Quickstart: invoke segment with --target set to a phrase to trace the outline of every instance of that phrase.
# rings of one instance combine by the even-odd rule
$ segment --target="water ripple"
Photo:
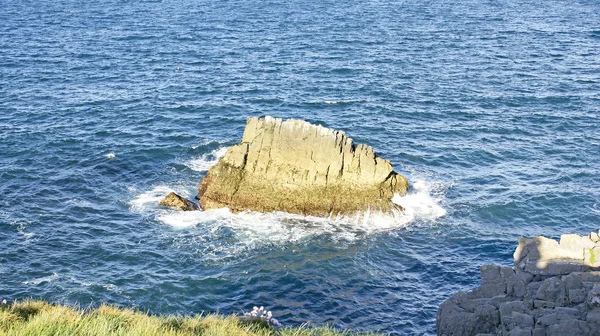
[[[469,289],[478,282],[478,265],[509,264],[517,237],[596,231],[600,216],[599,156],[600,62],[598,55],[600,11],[594,1],[529,3],[516,1],[452,2],[335,1],[240,1],[236,2],[178,1],[40,1],[33,3],[8,0],[0,12],[0,239],[0,294],[7,299],[37,298],[83,305],[106,302],[162,314],[210,312],[237,313],[257,305],[268,306],[284,324],[329,323],[339,327],[407,335],[435,334],[434,318],[438,304],[454,291]],[[208,167],[241,137],[246,117],[266,115],[303,119],[347,132],[358,142],[367,143],[413,181],[413,193],[406,201],[418,214],[404,225],[364,227],[292,216],[218,213],[182,214],[159,208],[155,203],[171,189],[191,198]]]

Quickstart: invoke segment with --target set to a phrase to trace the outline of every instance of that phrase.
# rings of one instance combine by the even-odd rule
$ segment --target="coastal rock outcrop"
[[[159,205],[162,206],[175,207],[180,210],[187,211],[194,211],[199,209],[197,205],[191,201],[180,196],[173,192],[170,192],[164,199],[160,201]]]
[[[436,320],[438,335],[512,335],[544,336],[575,335],[587,336],[600,335],[600,264],[597,259],[600,251],[600,240],[597,233],[592,233],[586,237],[570,234],[561,236],[560,242],[540,236],[532,239],[521,238],[514,254],[515,267],[485,266],[480,267],[481,286],[470,292],[459,292],[453,295],[440,306]]]
[[[352,216],[360,212],[399,213],[403,209],[389,200],[396,194],[405,195],[408,189],[408,180],[394,171],[389,161],[378,157],[370,146],[361,144],[357,146],[341,131],[336,131],[300,120],[285,120],[268,117],[262,118],[248,118],[241,142],[229,148],[223,158],[209,170],[199,186],[197,199],[204,210],[227,207],[236,212],[249,209],[262,212],[281,211],[298,214],[321,216]]]

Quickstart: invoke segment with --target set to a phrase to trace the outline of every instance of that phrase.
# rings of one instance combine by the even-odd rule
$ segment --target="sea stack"
[[[394,171],[389,161],[378,157],[370,146],[361,144],[356,147],[351,139],[343,132],[333,130],[301,120],[272,118],[268,116],[264,118],[248,118],[241,142],[229,148],[223,158],[209,170],[199,186],[198,199],[203,210],[226,207],[235,212],[250,210],[262,212],[283,211],[296,214],[320,216],[351,216],[368,211],[389,214],[397,213],[402,209],[389,200],[396,194],[405,195],[408,188],[408,180]]]

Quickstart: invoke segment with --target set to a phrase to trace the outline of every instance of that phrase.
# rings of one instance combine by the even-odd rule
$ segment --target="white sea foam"
[[[53,273],[52,275],[44,277],[38,278],[28,281],[22,282],[22,284],[29,285],[38,285],[45,282],[51,282],[55,280],[60,278],[60,277],[57,273]]]
[[[21,235],[24,239],[21,243],[24,244],[28,244],[37,240],[37,237],[35,233],[25,231],[28,229],[29,224],[28,222],[19,220],[20,221],[14,221],[10,223],[13,226],[17,229],[17,233]]]
[[[218,162],[218,160],[224,156],[228,148],[229,147],[221,147],[214,150],[209,153],[203,154],[202,156],[194,158],[184,164],[191,169],[197,171],[207,171],[214,165]]]
[[[112,291],[116,289],[117,287],[116,285],[112,284],[105,284],[107,285],[102,285],[102,287],[106,289],[108,291]]]
[[[442,186],[421,180],[415,180],[409,193],[405,196],[395,196],[392,201],[402,206],[405,212],[392,215],[369,211],[351,218],[342,218],[338,217],[324,218],[291,214],[282,212],[262,213],[247,211],[235,215],[225,208],[206,211],[195,211],[185,212],[162,208],[157,205],[161,198],[173,189],[167,186],[159,186],[141,194],[130,202],[132,210],[143,214],[175,229],[197,228],[184,234],[195,236],[190,243],[208,250],[219,257],[237,255],[240,251],[259,248],[269,245],[283,245],[322,236],[326,236],[333,241],[351,242],[370,234],[407,226],[418,221],[422,223],[432,222],[447,213],[439,204],[442,195],[434,196]],[[233,240],[228,238],[226,243],[220,243],[224,232],[229,232]]]
[[[201,146],[205,146],[215,142],[214,140],[204,139],[199,144],[191,146],[192,149],[196,149]]]
[[[439,205],[440,200],[434,197],[431,192],[436,186],[423,180],[416,180],[412,185],[411,192],[404,196],[395,195],[392,199],[392,202],[396,203],[404,208],[404,220],[408,223],[417,219],[428,220],[432,221],[446,214],[446,210]]]
[[[397,195],[391,200],[404,208],[404,213],[397,212],[393,216],[378,212],[368,211],[351,218],[334,217],[326,218],[296,215],[282,212],[266,213],[259,213],[250,211],[234,214],[227,209],[217,209],[208,211],[184,212],[173,210],[155,211],[155,219],[175,228],[184,228],[209,223],[224,225],[233,229],[256,234],[277,241],[295,240],[315,234],[334,233],[345,235],[349,237],[361,233],[367,233],[405,226],[416,220],[432,221],[445,215],[446,211],[439,205],[439,199],[432,196],[430,192],[434,185],[418,179],[413,185],[410,193],[403,197]],[[160,186],[140,195],[132,202],[137,209],[149,204],[155,205],[166,193],[170,192],[171,188]]]
[[[109,153],[104,156],[109,159],[113,159],[115,158],[115,154],[113,153]]]
[[[134,212],[141,212],[150,211],[158,207],[158,203],[168,194],[174,191],[173,189],[167,186],[157,186],[150,190],[143,193],[139,195],[129,202],[130,206],[130,210]]]
[[[355,100],[325,100],[324,103],[327,104],[331,105],[342,104],[347,104],[359,102]]]
[[[110,283],[106,284],[94,282],[84,281],[79,279],[77,275],[66,275],[68,276],[63,276],[67,281],[68,282],[78,285],[82,287],[89,287],[96,286],[104,288],[106,290],[110,291],[114,290],[118,288],[116,285]]]
[[[140,194],[133,199],[129,203],[131,211],[141,213],[152,212],[162,208],[159,207],[158,204],[163,198],[171,192],[175,192],[179,195],[185,198],[190,198],[191,196],[190,191],[185,188],[178,187],[176,188],[172,188],[169,186],[164,185],[160,185]],[[180,213],[178,210],[176,213]]]
[[[30,232],[18,231],[18,233],[22,235],[24,238],[26,243],[30,242],[35,235],[35,234]]]

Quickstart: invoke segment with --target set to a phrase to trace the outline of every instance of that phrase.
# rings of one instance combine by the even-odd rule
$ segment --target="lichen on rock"
[[[341,131],[336,131],[300,120],[285,120],[268,117],[262,118],[248,118],[242,141],[228,149],[224,157],[210,169],[198,188],[198,197],[200,205],[204,210],[227,207],[235,212],[250,210],[263,212],[282,211],[298,214],[320,216],[351,216],[359,212],[367,211],[396,214],[402,209],[389,200],[396,194],[405,195],[408,189],[408,180],[394,171],[389,161],[378,157],[370,146],[361,144],[357,146]]]

